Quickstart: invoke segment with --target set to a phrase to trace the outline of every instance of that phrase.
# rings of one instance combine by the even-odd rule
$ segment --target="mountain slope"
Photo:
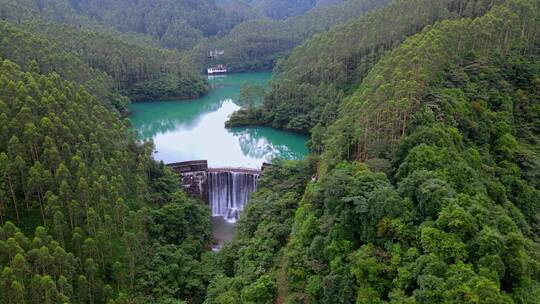
[[[325,31],[332,26],[358,17],[377,7],[389,2],[385,0],[350,0],[337,5],[314,9],[301,16],[295,16],[282,20],[260,19],[251,20],[241,23],[225,36],[207,40],[202,42],[186,55],[185,61],[194,63],[198,68],[219,63],[226,64],[231,70],[236,72],[266,70],[272,69],[277,60],[284,57],[296,46],[317,33]],[[206,58],[210,50],[225,50],[224,56],[213,60]]]
[[[430,84],[452,63],[469,53],[473,53],[487,57],[491,54],[505,54],[515,47],[523,48],[525,52],[530,48],[535,48],[538,41],[537,30],[537,16],[533,13],[527,13],[527,4],[531,10],[535,8],[536,2],[529,3],[525,2],[519,9],[524,11],[513,11],[503,5],[494,7],[489,14],[478,20],[465,18],[454,22],[450,21],[438,23],[428,32],[411,39],[382,58],[369,72],[358,88],[341,106],[339,119],[334,126],[341,131],[352,127],[356,130],[349,142],[350,151],[343,151],[344,146],[337,148],[353,158],[364,159],[372,157],[390,157],[395,148],[398,141],[404,135],[413,116],[418,110]],[[339,161],[339,155],[332,155],[335,161]],[[329,144],[330,149],[341,145]],[[491,27],[485,25],[489,21]]]
[[[180,54],[173,50],[165,49],[155,46],[126,39],[113,33],[91,31],[70,26],[51,23],[31,23],[25,25],[25,29],[44,37],[58,46],[75,54],[94,68],[105,72],[113,78],[114,82],[113,88],[135,101],[144,100],[173,99],[186,99],[199,97],[208,91],[208,85],[197,73],[180,65]],[[167,83],[166,89],[154,86],[154,82]]]
[[[0,3],[0,18],[4,19],[8,18],[13,19],[18,23],[39,18],[45,20],[76,25],[113,28],[122,33],[133,32],[148,36],[164,47],[176,48],[181,50],[190,49],[202,38],[212,36],[222,32],[226,32],[245,18],[233,12],[227,11],[218,6],[212,0],[194,1],[188,0],[174,1],[168,0],[150,1],[146,0],[140,1],[117,0],[111,1],[81,0],[58,0],[44,1],[30,0],[24,1],[6,0]]]
[[[339,107],[336,120],[329,129],[322,129],[312,135],[312,144],[318,144],[322,153],[317,173],[299,194],[266,199],[266,206],[291,198],[281,217],[269,215],[244,218],[238,237],[232,243],[239,260],[231,259],[232,253],[226,250],[215,258],[220,263],[216,279],[209,287],[209,304],[239,297],[238,303],[249,302],[271,303],[277,299],[292,303],[535,303],[540,302],[540,259],[539,253],[540,210],[538,174],[540,166],[538,118],[540,114],[540,2],[536,0],[512,0],[497,4],[479,17],[457,17],[428,26],[382,54],[365,72],[358,86],[353,86]],[[281,226],[292,219],[292,226]],[[282,229],[264,230],[277,225]]]
[[[125,38],[115,32],[94,30],[58,23],[37,21],[15,24],[11,21],[0,21],[3,45],[0,49],[0,56],[15,62],[26,69],[33,59],[38,65],[39,70],[45,73],[56,71],[62,78],[82,84],[111,108],[125,114],[127,110],[126,106],[129,101],[125,95],[135,100],[152,98],[156,99],[165,98],[183,99],[196,97],[207,92],[208,86],[197,73],[180,66],[180,55],[175,51],[160,48],[138,40]],[[161,79],[165,79],[172,84],[170,89],[161,91],[152,89],[153,93],[149,93],[152,82]],[[131,91],[136,84],[137,91]]]
[[[127,123],[105,108],[102,102],[78,84],[62,80],[58,74],[42,75],[34,70],[25,72],[7,59],[0,62],[0,266],[0,303],[128,303],[163,302],[178,298],[191,299],[204,295],[203,277],[187,271],[182,274],[183,281],[169,281],[156,275],[156,265],[166,260],[168,265],[189,265],[191,270],[201,267],[199,260],[210,240],[210,209],[197,201],[186,197],[179,189],[176,174],[151,159],[152,145],[136,143]],[[179,290],[162,290],[153,287],[165,282],[168,286],[179,285]]]
[[[272,1],[268,0],[252,0],[247,2],[256,9],[261,10],[268,17],[274,19],[285,19],[289,17],[301,15],[308,11],[316,6],[317,1],[313,0],[277,0]]]
[[[62,81],[58,75],[41,75],[34,72],[23,72],[14,64],[4,59],[0,68],[2,122],[0,151],[1,175],[0,184],[2,203],[0,237],[1,262],[3,267],[1,301],[5,303],[83,301],[90,300],[100,302],[111,298],[114,292],[110,281],[101,281],[117,262],[117,271],[127,271],[130,252],[122,243],[122,235],[127,236],[131,225],[135,224],[124,199],[134,203],[139,202],[145,190],[141,187],[138,193],[126,185],[139,183],[144,180],[143,172],[138,171],[137,155],[145,152],[131,143],[126,128],[116,116],[105,109],[97,99],[75,84]],[[111,250],[113,246],[119,246],[127,250],[120,254]]]
[[[294,50],[290,56],[276,67],[276,80],[261,110],[253,116],[240,113],[231,119],[231,125],[261,123],[268,124],[275,127],[307,133],[319,123],[324,127],[333,121],[336,117],[338,105],[345,96],[358,85],[374,63],[387,51],[397,46],[407,37],[420,31],[426,26],[441,20],[458,18],[462,16],[474,16],[483,14],[495,1],[460,1],[456,0],[434,1],[416,0],[414,1],[393,1],[391,5],[376,10],[357,20],[333,28],[329,31],[314,37]]]

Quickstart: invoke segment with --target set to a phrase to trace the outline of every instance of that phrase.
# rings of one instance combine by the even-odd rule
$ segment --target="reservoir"
[[[290,159],[302,159],[308,154],[306,146],[307,136],[265,127],[244,127],[227,129],[224,125],[229,116],[241,107],[237,104],[241,85],[245,83],[250,84],[264,85],[271,79],[271,73],[243,73],[209,78],[212,89],[207,95],[197,99],[180,101],[150,101],[130,104],[131,115],[130,119],[134,128],[138,131],[141,139],[152,139],[155,145],[155,159],[168,163],[196,160],[207,160],[209,167],[260,168],[263,162],[271,162],[273,158]],[[225,216],[212,216],[212,232],[216,242],[213,248],[217,250],[234,235],[235,223]],[[225,214],[227,209],[234,210],[233,206],[225,206],[221,199],[210,205],[213,214]],[[228,184],[227,180],[234,179],[216,175],[215,180],[220,180],[220,184]],[[216,196],[225,197],[227,193],[219,194],[225,188],[221,187],[215,189]]]
[[[240,87],[243,83],[265,85],[271,77],[271,73],[244,73],[213,77],[209,79],[212,89],[207,95],[197,99],[180,101],[152,101],[135,103],[130,105],[131,114],[130,119],[135,129],[139,132],[142,139],[150,139],[154,141],[156,151],[154,157],[167,163],[195,160],[207,160],[210,167],[233,167],[260,168],[263,162],[269,162],[275,157],[285,159],[301,159],[307,155],[306,136],[265,127],[246,127],[226,129],[224,125],[229,116],[240,107],[237,103],[240,92]]]

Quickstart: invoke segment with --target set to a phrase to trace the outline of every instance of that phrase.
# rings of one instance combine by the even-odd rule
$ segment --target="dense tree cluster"
[[[212,268],[208,267],[209,273],[213,279],[208,288],[206,303],[272,303],[277,290],[276,280],[280,275],[284,278],[285,274],[276,272],[276,265],[280,264],[283,258],[280,253],[282,247],[287,243],[294,220],[294,214],[296,210],[310,176],[313,172],[313,162],[288,162],[278,163],[266,170],[258,182],[258,188],[248,205],[238,224],[237,233],[233,242],[226,244],[217,256],[213,258]]]
[[[209,37],[229,30],[235,25],[244,20],[241,15],[237,14],[233,11],[223,9],[210,0],[164,0],[154,1],[146,0],[134,2],[129,0],[118,0],[103,2],[88,0],[71,0],[70,2],[77,12],[90,17],[124,32],[132,31],[151,36],[159,42],[161,46],[176,48],[182,50],[189,49],[204,37]]]
[[[332,111],[333,119],[312,129],[311,151],[321,154],[316,178],[310,181],[301,195],[286,242],[275,242],[271,250],[251,251],[269,237],[254,234],[246,240],[241,232],[233,243],[242,263],[225,263],[208,290],[208,303],[437,303],[536,303],[540,301],[540,209],[538,176],[540,160],[538,119],[540,114],[540,52],[538,36],[540,25],[540,3],[536,0],[509,0],[489,7],[474,1],[475,14],[469,15],[467,1],[456,1],[454,14],[441,14],[447,20],[416,29],[417,34],[407,38],[403,36],[384,48],[392,50],[375,54],[354,77],[339,71],[343,77],[320,79],[331,75],[300,69],[302,65],[290,66],[285,75],[299,74],[294,82],[286,78],[277,79],[276,85],[291,82],[291,89],[314,81],[322,87],[341,88],[342,100]],[[259,216],[242,220],[253,231],[287,221],[281,218]],[[284,105],[282,113],[295,120],[302,112],[291,113]],[[296,97],[288,99],[307,109],[306,102]],[[231,254],[224,250],[215,259],[226,259]],[[320,58],[339,51],[330,47]],[[281,200],[276,198],[267,200],[266,207]],[[309,42],[297,50],[310,47]],[[410,7],[416,11],[426,7]],[[251,271],[242,271],[247,264]]]
[[[77,298],[81,301],[98,302],[120,291],[120,286],[133,281],[133,272],[114,286],[101,280],[105,273],[124,275],[132,264],[138,249],[132,248],[125,256],[113,251],[113,246],[138,246],[136,235],[127,233],[132,225],[142,225],[128,215],[130,210],[124,198],[132,197],[136,201],[142,201],[144,173],[137,163],[138,148],[129,144],[126,127],[93,97],[76,85],[62,81],[58,75],[46,76],[30,72],[23,72],[14,64],[6,60],[1,65],[1,92],[2,124],[0,149],[2,205],[2,221],[4,225],[0,244],[2,249],[2,300],[6,303],[21,303],[25,301],[51,303]],[[141,185],[140,192],[130,191],[130,184]],[[15,227],[19,224],[24,230]]]
[[[137,83],[158,78],[162,76],[180,72],[179,59],[179,53],[164,49],[148,44],[135,42],[124,38],[113,33],[91,31],[75,27],[53,23],[26,23],[25,29],[46,39],[63,50],[73,53],[79,57],[94,69],[103,71],[113,78],[115,89],[123,90]]]
[[[250,71],[271,70],[278,59],[287,55],[292,49],[317,33],[324,32],[334,25],[354,19],[379,6],[389,2],[385,0],[350,0],[337,5],[321,7],[310,11],[304,15],[291,17],[283,20],[275,20],[264,18],[249,20],[240,24],[225,36],[204,40],[193,49],[184,60],[198,67],[220,63],[227,64],[231,71],[237,72]],[[217,59],[207,59],[208,52],[215,49],[224,50],[225,55]]]
[[[124,303],[169,297],[170,293],[148,288],[163,281],[150,273],[160,257],[174,253],[166,264],[182,263],[174,259],[186,259],[197,261],[209,242],[209,209],[199,202],[185,197],[178,189],[177,177],[173,173],[151,160],[152,145],[137,144],[126,123],[115,114],[107,110],[97,98],[75,83],[62,80],[58,74],[43,75],[34,71],[24,72],[16,64],[4,59],[0,65],[0,236],[0,303]],[[181,287],[176,296],[190,298],[189,289]],[[182,274],[181,280],[193,280]]]
[[[0,54],[2,57],[20,65],[23,69],[36,72],[49,73],[54,72],[64,79],[76,82],[85,86],[89,91],[103,99],[106,99],[111,90],[110,84],[112,81],[111,77],[105,73],[98,70],[94,69],[86,62],[74,53],[67,51],[52,43],[45,37],[31,33],[9,22],[4,21],[0,21],[0,35],[1,39],[0,50]]]
[[[338,5],[348,0],[217,0],[218,4],[225,9],[235,12],[241,16],[248,17],[245,19],[260,18],[262,15],[275,20],[281,20],[297,16],[301,16],[311,11],[319,8]]]
[[[55,71],[63,78],[84,84],[89,90],[121,113],[125,113],[128,100],[124,96],[137,100],[141,98],[141,92],[147,92],[154,89],[153,81],[168,80],[168,90],[157,91],[146,96],[156,99],[176,98],[181,99],[195,97],[207,92],[207,86],[196,71],[192,71],[186,66],[181,66],[179,52],[156,46],[152,40],[132,35],[122,34],[112,28],[78,19],[74,12],[55,13],[57,9],[29,9],[31,2],[13,3],[8,1],[0,3],[0,16],[4,21],[0,23],[2,30],[2,46],[0,55],[26,68],[32,59],[39,63],[40,71],[45,73]],[[136,85],[137,96],[131,96],[131,88]],[[58,18],[51,15],[72,16],[72,18]]]
[[[390,181],[384,174],[371,171],[362,163],[341,163],[334,167],[307,193],[297,214],[292,239],[285,250],[290,301],[308,300],[329,303],[369,302],[446,303],[470,302],[477,303],[535,303],[540,301],[540,268],[538,239],[540,218],[539,186],[536,175],[540,168],[538,149],[538,130],[534,131],[539,111],[538,79],[540,71],[538,54],[528,55],[511,52],[492,56],[487,59],[470,54],[460,62],[446,69],[442,78],[432,85],[419,113],[415,116],[407,133],[398,143],[392,165],[386,168],[372,159],[365,162],[374,169],[389,171]]]
[[[275,69],[276,79],[263,107],[252,115],[240,112],[232,118],[231,124],[237,125],[258,123],[271,125],[275,127],[306,133],[318,124],[324,127],[336,120],[337,109],[342,100],[352,92],[383,54],[399,45],[405,38],[419,32],[425,27],[441,20],[480,15],[498,1],[477,1],[449,0],[437,1],[415,0],[413,1],[393,1],[390,5],[377,9],[363,17],[340,26],[334,27],[329,31],[316,36],[294,50],[288,58],[279,63]]]
[[[132,89],[135,85],[139,90],[148,90],[152,88],[145,88],[149,82],[165,78],[176,81],[168,93],[155,90],[152,97],[156,99],[175,97],[181,99],[200,95],[207,92],[206,84],[195,74],[180,68],[179,57],[177,53],[144,44],[132,43],[112,34],[90,31],[69,26],[52,23],[28,23],[23,26],[17,26],[8,22],[1,22],[2,42],[0,53],[3,57],[12,60],[27,69],[31,68],[30,65],[45,73],[55,71],[62,77],[82,84],[103,100],[107,100],[121,112],[125,112],[125,105],[128,101],[122,101],[120,94],[126,95],[135,100],[141,99],[132,94]],[[199,82],[199,88],[190,84]],[[177,76],[182,74],[182,80]]]
[[[199,97],[205,94],[209,91],[210,87],[209,83],[201,77],[193,77],[189,74],[186,75],[181,72],[175,74],[163,76],[153,80],[149,80],[134,84],[127,91],[128,96],[134,101],[176,100],[190,99]]]
[[[244,3],[201,1],[0,1],[0,259],[0,303],[210,303],[540,303],[540,0],[394,0],[387,6],[380,0],[294,1],[290,9],[264,12],[282,20],[262,19],[245,21],[223,37],[203,41],[186,57],[157,46],[192,45],[204,37],[224,33],[243,19],[260,18]],[[176,173],[151,159],[152,143],[138,143],[128,121],[120,117],[128,99],[191,98],[206,92],[207,84],[193,74],[193,68],[205,63],[208,49],[226,49],[223,60],[245,70],[268,67],[300,42],[338,22],[361,15],[381,5],[364,16],[311,38],[276,66],[277,80],[268,88],[244,85],[239,96],[244,109],[233,116],[229,124],[265,124],[311,134],[311,157],[301,162],[278,162],[266,169],[258,181],[258,188],[238,223],[236,238],[216,253],[210,251],[210,208],[180,190]],[[209,17],[230,16],[222,25],[193,19],[205,9]],[[285,1],[250,1],[253,7],[280,7]]]
[[[381,157],[390,159],[400,139],[404,135],[414,116],[423,104],[430,85],[440,77],[448,66],[470,56],[488,59],[498,55],[504,56],[513,50],[527,54],[536,51],[540,42],[538,35],[539,20],[538,9],[539,5],[537,1],[511,1],[494,7],[484,16],[472,19],[470,18],[441,22],[417,35],[412,37],[382,58],[374,65],[351,96],[341,105],[340,116],[327,135],[331,138],[334,130],[343,135],[339,138],[334,136],[327,144],[327,159],[339,160],[345,158],[365,159]],[[347,145],[342,141],[346,137]]]
[[[161,46],[184,50],[189,49],[202,39],[222,32],[226,32],[246,18],[232,10],[225,10],[210,0],[161,0],[157,1],[145,0],[139,1],[121,0],[105,1],[83,0],[50,0],[46,1],[32,0],[23,1],[13,0],[4,0],[0,5],[0,18],[4,19],[8,17],[18,23],[23,21],[37,18],[75,25],[91,26],[101,28],[105,27],[112,28],[124,33],[133,32],[149,37]]]
[[[270,18],[275,19],[285,19],[289,17],[302,15],[306,12],[315,7],[319,1],[315,0],[246,0],[252,7],[261,11]],[[339,2],[343,2],[343,0],[338,0]]]

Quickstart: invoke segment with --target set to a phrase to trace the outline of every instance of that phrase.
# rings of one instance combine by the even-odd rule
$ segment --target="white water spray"
[[[251,195],[256,189],[258,174],[237,172],[228,172],[208,172],[208,186],[209,200],[212,211],[212,216],[222,216],[229,222],[234,223],[239,218],[240,214],[244,209]]]

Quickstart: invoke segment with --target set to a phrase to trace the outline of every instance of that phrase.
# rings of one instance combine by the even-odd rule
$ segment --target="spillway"
[[[208,172],[208,196],[209,202],[212,212],[212,216],[220,216],[224,218],[229,222],[234,223],[239,218],[240,214],[244,209],[251,195],[256,189],[257,181],[259,174],[244,172],[217,171],[219,172]]]

